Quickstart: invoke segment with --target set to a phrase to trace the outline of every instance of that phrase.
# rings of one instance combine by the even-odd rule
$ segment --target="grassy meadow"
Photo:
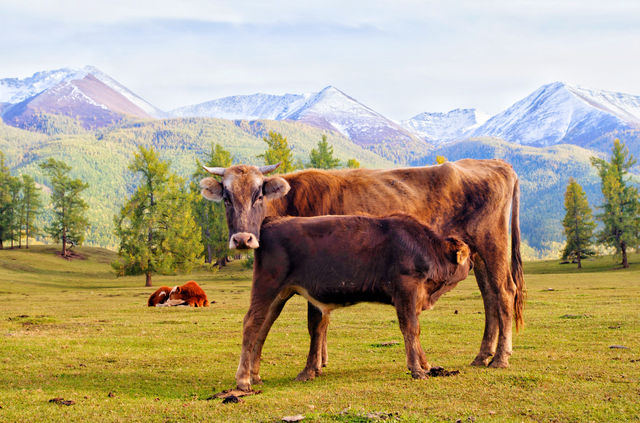
[[[67,261],[55,255],[53,246],[35,246],[31,250],[0,250],[0,422],[90,421],[113,422],[249,421],[276,422],[284,416],[303,414],[306,421],[351,422],[373,421],[378,416],[403,421],[547,421],[570,422],[607,421],[640,421],[640,255],[631,255],[631,270],[620,270],[611,257],[586,261],[583,271],[556,261],[527,263],[525,269],[528,292],[525,329],[515,336],[511,368],[495,370],[468,366],[478,351],[484,323],[482,301],[474,279],[468,278],[421,316],[423,345],[431,364],[461,371],[458,376],[412,380],[406,370],[402,339],[393,307],[374,304],[362,304],[333,312],[329,332],[329,365],[322,376],[310,382],[294,382],[295,375],[304,367],[308,345],[305,302],[298,296],[291,300],[274,326],[264,348],[261,393],[234,405],[206,399],[216,392],[233,387],[241,339],[241,323],[248,306],[251,273],[236,263],[219,272],[200,271],[188,276],[155,276],[154,286],[180,284],[191,278],[201,284],[215,304],[208,308],[148,308],[145,301],[155,288],[143,288],[144,277],[115,278],[109,266],[114,254],[106,249],[78,248],[85,258]],[[48,403],[55,396],[76,402],[70,406]]]

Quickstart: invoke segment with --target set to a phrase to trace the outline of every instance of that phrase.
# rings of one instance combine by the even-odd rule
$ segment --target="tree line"
[[[89,186],[79,179],[73,179],[68,175],[72,168],[65,163],[51,158],[39,165],[49,178],[51,189],[51,206],[53,217],[49,223],[43,228],[36,224],[36,219],[42,214],[44,207],[41,197],[41,188],[37,186],[32,176],[24,174],[19,177],[12,176],[5,163],[4,154],[0,151],[0,249],[4,248],[6,243],[12,248],[22,248],[24,238],[25,248],[29,248],[29,239],[45,233],[53,240],[62,244],[61,255],[68,258],[70,247],[82,243],[88,223],[84,213],[87,207],[80,194]]]
[[[576,181],[570,178],[565,195],[565,206],[566,214],[563,220],[564,232],[566,236],[566,242],[561,259],[577,263],[578,268],[582,268],[582,260],[595,254],[594,245],[599,244],[614,248],[616,255],[620,257],[622,268],[629,268],[628,254],[629,248],[637,248],[640,244],[640,196],[637,188],[631,185],[629,171],[637,163],[624,144],[616,138],[609,161],[593,156],[590,161],[597,171],[601,181],[601,186],[604,202],[599,208],[602,212],[595,216],[601,223],[601,229],[596,232],[597,225],[584,190]]]

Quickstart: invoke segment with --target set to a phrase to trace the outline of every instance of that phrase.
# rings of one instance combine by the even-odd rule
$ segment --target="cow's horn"
[[[263,174],[267,174],[273,171],[279,167],[281,163],[280,161],[279,163],[272,165],[263,166],[259,168],[260,172]]]
[[[224,175],[225,168],[221,167],[211,167],[203,166],[203,169],[212,174],[222,176]]]

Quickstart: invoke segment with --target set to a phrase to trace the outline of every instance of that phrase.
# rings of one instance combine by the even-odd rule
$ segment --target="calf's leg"
[[[271,327],[280,314],[284,306],[293,294],[281,292],[271,304],[264,321],[258,333],[254,347],[252,356],[251,377],[251,384],[261,384],[262,381],[259,375],[262,349]]]
[[[295,379],[299,381],[304,381],[313,379],[321,374],[321,369],[324,364],[324,355],[326,352],[326,335],[329,322],[329,312],[323,312],[309,302],[308,315],[308,328],[310,336],[310,347],[307,362],[305,367]]]
[[[316,327],[320,322],[322,318],[322,312],[310,302],[308,302],[308,329],[311,340],[311,345],[316,345],[320,350],[321,358],[322,362],[321,366],[326,367],[328,363],[327,334],[328,330],[328,324],[321,333],[316,330]],[[313,339],[320,333],[321,339],[317,340]],[[317,353],[310,350],[309,355]]]
[[[272,304],[277,297],[277,293],[263,288],[254,281],[250,307],[244,318],[243,327],[243,334],[242,349],[238,368],[235,376],[238,389],[243,390],[251,390],[250,378],[254,356],[254,350],[263,325],[269,316],[269,312]]]
[[[429,369],[426,360],[426,356],[423,351],[419,341],[420,328],[416,310],[415,298],[412,296],[402,296],[410,298],[402,298],[395,301],[397,314],[400,326],[404,339],[407,363],[407,367],[411,373],[411,376],[416,379],[424,379],[428,376],[427,373]],[[423,364],[428,367],[423,369]]]

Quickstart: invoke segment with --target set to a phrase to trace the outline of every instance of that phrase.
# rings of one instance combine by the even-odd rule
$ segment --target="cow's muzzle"
[[[259,243],[255,235],[245,232],[240,232],[242,233],[237,233],[231,236],[229,244],[229,249],[255,249],[259,247]]]

